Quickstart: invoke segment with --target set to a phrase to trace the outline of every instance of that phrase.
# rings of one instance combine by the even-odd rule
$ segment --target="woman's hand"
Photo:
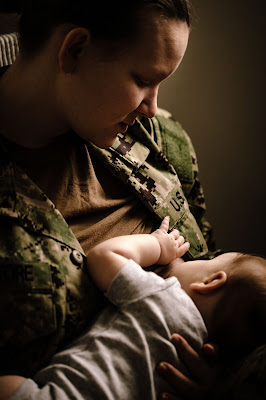
[[[219,373],[219,368],[217,360],[217,347],[212,344],[205,344],[203,347],[203,357],[200,356],[188,343],[183,337],[177,334],[173,334],[171,342],[172,341],[181,360],[190,372],[191,377],[186,376],[170,364],[162,361],[157,367],[157,371],[170,385],[173,389],[173,393],[164,393],[160,394],[160,399],[176,400],[180,400],[184,399],[189,400],[195,399],[200,400],[205,399],[207,394],[214,383]]]

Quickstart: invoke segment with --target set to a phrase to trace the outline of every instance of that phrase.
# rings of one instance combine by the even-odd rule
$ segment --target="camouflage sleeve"
[[[85,255],[73,233],[60,213],[40,189],[31,181],[27,175],[14,164],[8,160],[5,153],[1,154],[0,146],[0,319],[1,323],[0,336],[0,375],[20,375],[29,377],[49,361],[53,354],[80,334],[88,323],[93,320],[98,311],[103,297],[92,283],[84,262]]]
[[[210,259],[216,256],[221,253],[221,250],[216,249],[216,242],[214,232],[212,226],[206,217],[206,205],[202,186],[199,180],[198,176],[196,176],[194,184],[191,190],[187,196],[188,203],[191,211],[197,222],[203,235],[208,247],[208,253],[203,257],[209,259]]]
[[[203,257],[209,259],[210,259],[220,254],[223,251],[216,249],[216,242],[214,232],[211,224],[208,220],[206,216],[206,203],[203,188],[200,181],[199,176],[199,170],[196,153],[191,140],[188,135],[184,132],[187,138],[190,150],[191,157],[192,161],[194,178],[194,182],[191,188],[187,194],[187,198],[190,209],[198,224],[206,242],[208,247],[208,253]]]
[[[206,204],[203,189],[199,179],[199,171],[196,153],[190,138],[180,124],[174,120],[171,114],[166,111],[159,109],[157,115],[152,119],[151,128],[153,138],[158,144],[167,158],[174,168],[182,185],[183,190],[189,205],[190,210],[196,220],[199,227],[203,235],[208,247],[208,253],[203,257],[209,259],[215,257],[223,251],[217,250],[214,233],[211,225],[206,218]]]

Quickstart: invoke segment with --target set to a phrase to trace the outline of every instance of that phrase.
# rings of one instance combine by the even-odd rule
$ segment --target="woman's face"
[[[141,39],[136,40],[135,44],[131,44],[113,57],[99,56],[99,52],[92,43],[86,48],[74,72],[69,75],[68,80],[60,99],[67,122],[82,138],[89,140],[100,147],[106,148],[112,145],[118,133],[125,132],[128,126],[132,124],[137,116],[142,115],[150,118],[156,114],[158,89],[161,82],[175,71],[183,58],[187,45],[189,33],[189,28],[185,22],[160,18],[154,16],[144,28]]]

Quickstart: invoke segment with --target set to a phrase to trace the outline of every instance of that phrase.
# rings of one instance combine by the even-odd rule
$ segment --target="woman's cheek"
[[[144,97],[143,98],[143,93],[139,90],[132,90],[131,94],[128,97],[128,104],[130,104],[130,107],[132,111],[134,111],[139,107],[142,102]]]

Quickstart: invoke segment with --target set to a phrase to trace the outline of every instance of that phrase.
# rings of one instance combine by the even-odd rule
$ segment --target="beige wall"
[[[203,185],[207,202],[208,216],[215,229],[218,246],[226,250],[237,250],[265,254],[265,208],[266,204],[265,187],[266,180],[265,167],[266,134],[265,83],[265,69],[266,9],[265,0],[192,0],[197,16],[190,38],[188,51],[178,71],[162,85],[159,96],[159,105],[171,111],[189,133],[197,152],[200,169],[200,175]]]

